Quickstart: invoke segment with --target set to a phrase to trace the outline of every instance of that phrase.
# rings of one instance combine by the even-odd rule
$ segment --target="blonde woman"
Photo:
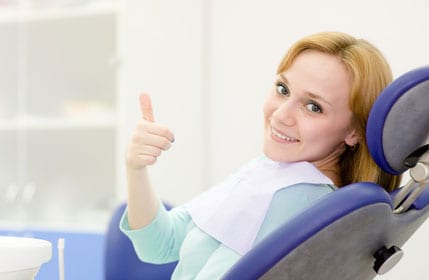
[[[392,79],[391,69],[379,50],[367,41],[340,32],[326,32],[308,36],[295,43],[290,49],[280,63],[272,89],[269,93],[263,106],[265,126],[264,131],[263,155],[248,164],[231,177],[185,205],[166,211],[150,184],[147,172],[147,166],[154,164],[162,152],[169,149],[174,139],[173,133],[166,127],[155,122],[149,96],[143,94],[139,100],[143,117],[136,128],[127,152],[126,161],[128,184],[128,206],[120,225],[121,229],[131,240],[140,259],[153,263],[165,263],[179,260],[171,279],[218,279],[243,255],[272,231],[324,195],[352,182],[367,181],[378,183],[389,191],[398,187],[400,177],[385,174],[373,161],[368,151],[365,136],[366,123],[370,109],[377,96]]]

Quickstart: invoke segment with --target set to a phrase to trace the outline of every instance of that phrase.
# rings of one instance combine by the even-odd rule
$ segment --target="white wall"
[[[384,0],[345,1],[341,0],[305,1],[266,0],[262,1],[226,0],[207,1],[189,0],[155,0],[149,1],[125,0],[124,77],[123,89],[126,109],[124,123],[130,132],[138,115],[137,93],[144,90],[154,94],[155,116],[164,123],[169,124],[176,134],[177,141],[173,149],[164,155],[153,171],[152,178],[162,197],[175,203],[183,202],[235,170],[244,162],[260,153],[262,130],[261,104],[273,82],[277,65],[286,50],[292,43],[306,34],[327,30],[343,31],[370,40],[382,50],[391,64],[395,76],[413,68],[429,63],[429,20],[429,1],[423,0],[396,1]],[[405,257],[393,272],[382,279],[424,279],[429,271],[424,262],[425,256],[420,248],[427,246],[429,227],[428,222],[406,245]]]
[[[344,31],[356,36],[365,38],[377,45],[387,57],[396,75],[429,62],[429,37],[429,23],[426,18],[429,13],[429,2],[421,0],[410,0],[406,5],[400,1],[378,0],[347,1],[337,0],[313,1],[287,1],[277,0],[255,1],[238,1],[218,0],[212,2],[212,10],[210,56],[211,99],[212,111],[210,122],[212,140],[210,149],[212,164],[211,175],[213,180],[218,180],[242,161],[254,155],[259,149],[261,142],[261,103],[273,83],[276,68],[282,56],[292,43],[306,34],[327,30]]]
[[[162,198],[167,201],[175,204],[183,202],[202,190],[203,185],[205,154],[203,144],[204,140],[205,120],[204,110],[205,94],[205,49],[203,45],[204,24],[202,10],[202,2],[193,0],[172,1],[166,0],[149,1],[133,0],[125,0],[124,7],[122,25],[123,36],[121,44],[122,54],[122,77],[121,86],[124,132],[120,140],[124,152],[130,136],[140,116],[138,97],[141,92],[151,93],[154,110],[155,120],[168,126],[175,134],[176,140],[171,150],[165,153],[151,169],[152,180]],[[122,195],[126,194],[124,185]]]

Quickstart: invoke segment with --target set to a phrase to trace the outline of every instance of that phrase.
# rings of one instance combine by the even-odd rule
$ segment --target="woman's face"
[[[345,144],[352,145],[357,144],[357,134],[352,125],[352,113],[349,108],[348,101],[351,88],[351,76],[342,62],[335,56],[312,50],[307,50],[297,56],[290,68],[279,74],[272,90],[265,101],[264,108],[265,123],[263,148],[265,155],[273,160],[285,162],[307,161],[312,163],[319,168],[332,162],[336,163],[345,148]]]

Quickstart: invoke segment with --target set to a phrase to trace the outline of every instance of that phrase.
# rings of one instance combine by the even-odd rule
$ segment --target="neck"
[[[340,175],[339,168],[335,168],[337,169],[320,169],[321,172],[332,180],[335,185],[335,186],[340,187],[342,184],[341,177]]]
[[[326,159],[322,161],[312,163],[323,173],[323,174],[330,178],[335,185],[335,186],[340,187],[342,184],[340,168],[340,164],[339,163],[340,158],[341,157],[337,156],[335,157],[331,157]]]

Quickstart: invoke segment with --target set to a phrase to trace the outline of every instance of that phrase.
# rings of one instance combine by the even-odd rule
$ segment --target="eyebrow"
[[[332,106],[332,104],[330,102],[320,95],[312,92],[305,91],[306,94],[313,99],[321,100],[322,101],[330,106]],[[289,82],[284,73],[280,73],[279,76],[286,84],[289,84]]]

